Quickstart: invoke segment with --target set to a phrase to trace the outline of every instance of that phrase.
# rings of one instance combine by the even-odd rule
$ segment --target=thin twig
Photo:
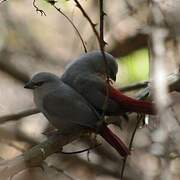
[[[35,107],[34,109],[30,109],[22,111],[21,112],[8,115],[1,116],[0,119],[0,124],[6,122],[6,121],[15,120],[28,116],[39,113],[41,112],[37,109]]]
[[[150,81],[143,81],[145,82],[141,82],[133,84],[128,85],[120,88],[119,90],[122,92],[124,92],[136,90],[147,87],[149,82]]]
[[[103,0],[99,0],[99,4],[100,18],[100,31],[99,29],[100,35],[99,34],[100,39],[99,43],[100,49],[103,57],[105,68],[107,82],[106,80],[106,96],[104,102],[102,110],[103,109],[102,117],[104,117],[106,109],[107,109],[108,100],[109,96],[109,84],[110,80],[109,82],[108,66],[107,61],[104,50],[106,43],[104,40],[104,18],[105,14],[103,8],[103,2],[104,2]]]
[[[83,153],[88,151],[89,152],[91,150],[96,148],[100,146],[102,144],[98,144],[92,147],[87,148],[82,150],[71,152],[65,152],[61,151],[60,153],[65,154],[70,154],[68,155],[73,154],[78,154]]]
[[[56,3],[57,2],[53,0],[49,0],[48,3],[50,3],[60,14],[64,16],[73,27],[78,35],[80,39],[84,49],[84,52],[87,53],[87,49],[84,41],[78,29],[69,17],[63,12],[62,11],[62,10],[55,5]]]
[[[139,125],[141,118],[142,117],[138,115],[137,120],[134,131],[133,131],[129,145],[129,150],[131,151],[134,138]],[[127,159],[127,158],[126,156],[123,160],[121,172],[121,177],[120,175],[121,179],[122,180],[123,180],[123,177],[126,163]]]
[[[39,11],[42,17],[43,15],[46,16],[46,14],[42,9],[38,9],[40,8],[36,5],[36,0],[33,0],[33,5],[36,10],[37,14]]]
[[[79,8],[83,15],[88,21],[90,23],[90,27],[91,26],[94,33],[98,40],[99,43],[100,41],[100,37],[98,33],[98,32],[95,27],[96,27],[97,24],[93,23],[89,16],[88,15],[84,10],[82,6],[81,5],[78,0],[74,0],[74,2],[75,2],[77,7]]]
[[[106,108],[109,95],[109,81],[108,68],[106,59],[104,49],[106,42],[105,44],[104,37],[104,16],[105,14],[103,10],[103,0],[99,0],[100,4],[100,36],[99,34],[95,27],[96,27],[97,24],[93,23],[93,22],[86,12],[85,11],[81,5],[78,0],[74,0],[74,1],[76,4],[76,5],[79,9],[85,18],[86,18],[90,25],[96,37],[97,38],[101,53],[102,53],[103,58],[105,66],[106,75],[107,79],[106,92],[106,96],[103,106],[103,112],[101,117],[105,116],[104,115],[105,110]]]
[[[99,0],[99,4],[100,18],[100,32],[99,30],[100,34],[100,46],[102,46],[102,49],[103,51],[106,44],[106,42],[104,40],[104,17],[106,14],[103,9],[103,0]]]
[[[108,66],[107,61],[105,55],[104,49],[106,44],[107,44],[104,40],[104,17],[106,14],[103,9],[103,0],[99,0],[99,4],[100,18],[100,31],[99,29],[100,33],[99,38],[100,39],[99,44],[101,52],[102,53],[105,66],[106,70],[105,68],[106,72],[107,82],[109,85],[109,79],[108,70]]]
[[[132,147],[132,146],[135,135],[136,132],[142,117],[141,115],[138,115],[136,125],[134,130],[132,134],[132,136],[129,144],[129,148],[131,151]]]
[[[90,162],[90,151],[88,149],[87,154],[87,161]]]

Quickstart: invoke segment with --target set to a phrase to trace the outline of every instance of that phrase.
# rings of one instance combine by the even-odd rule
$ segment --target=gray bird
[[[129,150],[119,138],[114,134],[111,131],[103,122],[96,110],[91,106],[87,100],[72,88],[65,83],[57,76],[51,73],[43,72],[35,75],[32,78],[25,86],[25,88],[33,89],[34,99],[35,103],[37,107],[47,118],[52,125],[56,128],[63,134],[75,134],[79,133],[83,130],[90,130],[98,133],[110,144],[123,156],[127,156],[129,154]]]
[[[106,95],[106,70],[102,54],[100,51],[95,51],[84,54],[77,59],[68,65],[64,73],[61,78],[61,80],[73,88],[77,91],[83,96],[87,99],[87,101],[93,105],[97,111],[101,113],[105,101]],[[107,53],[105,53],[106,61],[107,59],[108,70],[108,74],[110,78],[114,81],[116,80],[116,75],[118,70],[118,66],[114,58],[114,57]],[[106,111],[105,115],[113,115],[117,113],[118,112],[119,114],[119,106],[116,102],[111,99],[108,99],[108,102]]]
[[[61,78],[61,80],[73,88],[83,96],[100,114],[104,111],[103,107],[104,107],[105,100],[107,95],[106,90],[107,87],[106,68],[102,54],[100,51],[95,51],[84,54],[70,64],[67,67],[64,73]],[[136,112],[141,113],[154,114],[154,111],[152,103],[147,102],[133,99],[126,96],[119,92],[115,89],[110,86],[109,96],[106,107],[105,111],[105,115],[121,115],[127,112]],[[118,66],[116,61],[113,56],[105,52],[105,57],[107,64],[107,71],[109,78],[115,81],[116,79],[116,75],[118,71]],[[113,99],[111,96],[120,96]]]

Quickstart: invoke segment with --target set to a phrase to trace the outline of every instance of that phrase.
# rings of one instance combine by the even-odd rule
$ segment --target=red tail
[[[128,112],[133,112],[149,114],[155,114],[155,111],[153,103],[148,102],[141,100],[137,100],[129,97],[123,94],[122,93],[111,86],[109,86],[109,92],[110,90],[109,94],[110,98],[114,99],[115,101],[119,103],[123,111],[124,110]]]
[[[121,156],[125,157],[130,154],[130,152],[128,148],[119,137],[114,134],[106,125],[103,125],[101,130],[100,131],[100,135],[114,148],[118,151]]]

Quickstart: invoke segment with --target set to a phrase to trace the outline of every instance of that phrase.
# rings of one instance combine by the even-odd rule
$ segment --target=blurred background
[[[32,1],[26,0],[11,0],[0,3],[0,80],[1,84],[0,89],[0,155],[1,159],[10,159],[24,152],[31,147],[43,141],[47,138],[42,134],[48,126],[48,122],[42,114],[36,114],[19,118],[15,115],[31,110],[33,111],[35,107],[31,92],[23,88],[26,81],[35,73],[43,71],[52,72],[60,76],[64,71],[66,65],[84,53],[83,46],[71,24],[47,2],[42,0],[36,2],[36,5],[46,13],[46,16],[36,11]],[[105,1],[105,5],[104,9],[107,15],[105,18],[105,41],[107,42],[106,51],[116,57],[119,65],[119,70],[117,78],[116,87],[121,88],[134,84],[142,83],[142,88],[145,88],[150,76],[149,72],[151,71],[149,57],[148,42],[149,34],[145,31],[149,24],[151,11],[147,0],[114,0],[112,1]],[[146,117],[151,122],[147,125],[140,125],[137,131],[133,144],[133,148],[132,155],[128,158],[124,174],[124,179],[131,180],[152,180],[167,179],[180,180],[180,162],[179,153],[180,149],[178,139],[180,139],[179,132],[175,137],[178,143],[173,143],[169,140],[164,141],[167,135],[158,125],[159,121],[153,117]],[[15,175],[12,180],[38,179],[42,178],[38,173],[46,173],[51,180],[62,179],[99,180],[104,179],[111,180],[120,179],[121,168],[123,160],[119,156],[108,144],[98,137],[98,141],[103,142],[101,146],[91,151],[88,158],[87,152],[80,154],[72,155],[54,154],[47,158],[45,162],[45,170],[39,169],[29,174],[25,172]],[[89,24],[76,7],[73,1],[59,0],[56,5],[70,18],[77,27],[83,38],[89,51],[95,50],[99,47],[96,38]],[[128,121],[120,117],[117,117],[122,119],[120,124],[110,126],[128,145],[136,122],[137,114],[130,114]],[[167,7],[172,7],[172,1],[155,0],[165,14],[164,18],[169,23],[178,47],[179,29],[179,24],[178,14],[171,18],[171,9],[166,11]],[[174,54],[173,43],[170,41],[165,45],[168,50],[168,59],[165,64],[167,71],[167,75],[177,72],[179,61],[177,60],[178,54]],[[98,1],[87,1],[81,0],[80,2],[94,23],[99,23],[99,10]],[[85,148],[91,145],[91,139],[86,137],[69,144],[65,147],[64,151],[74,151]],[[179,118],[179,103],[180,97],[178,92],[171,92],[174,114]],[[129,95],[135,97],[140,90],[139,88],[134,91],[126,92]],[[174,6],[178,12],[180,6]],[[178,4],[177,0],[173,2]]]

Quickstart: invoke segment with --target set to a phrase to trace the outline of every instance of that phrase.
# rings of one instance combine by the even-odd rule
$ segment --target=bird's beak
[[[30,81],[29,81],[25,84],[24,88],[30,89],[34,89],[34,86],[32,82]]]
[[[114,75],[111,77],[114,82],[116,81],[116,75]]]

